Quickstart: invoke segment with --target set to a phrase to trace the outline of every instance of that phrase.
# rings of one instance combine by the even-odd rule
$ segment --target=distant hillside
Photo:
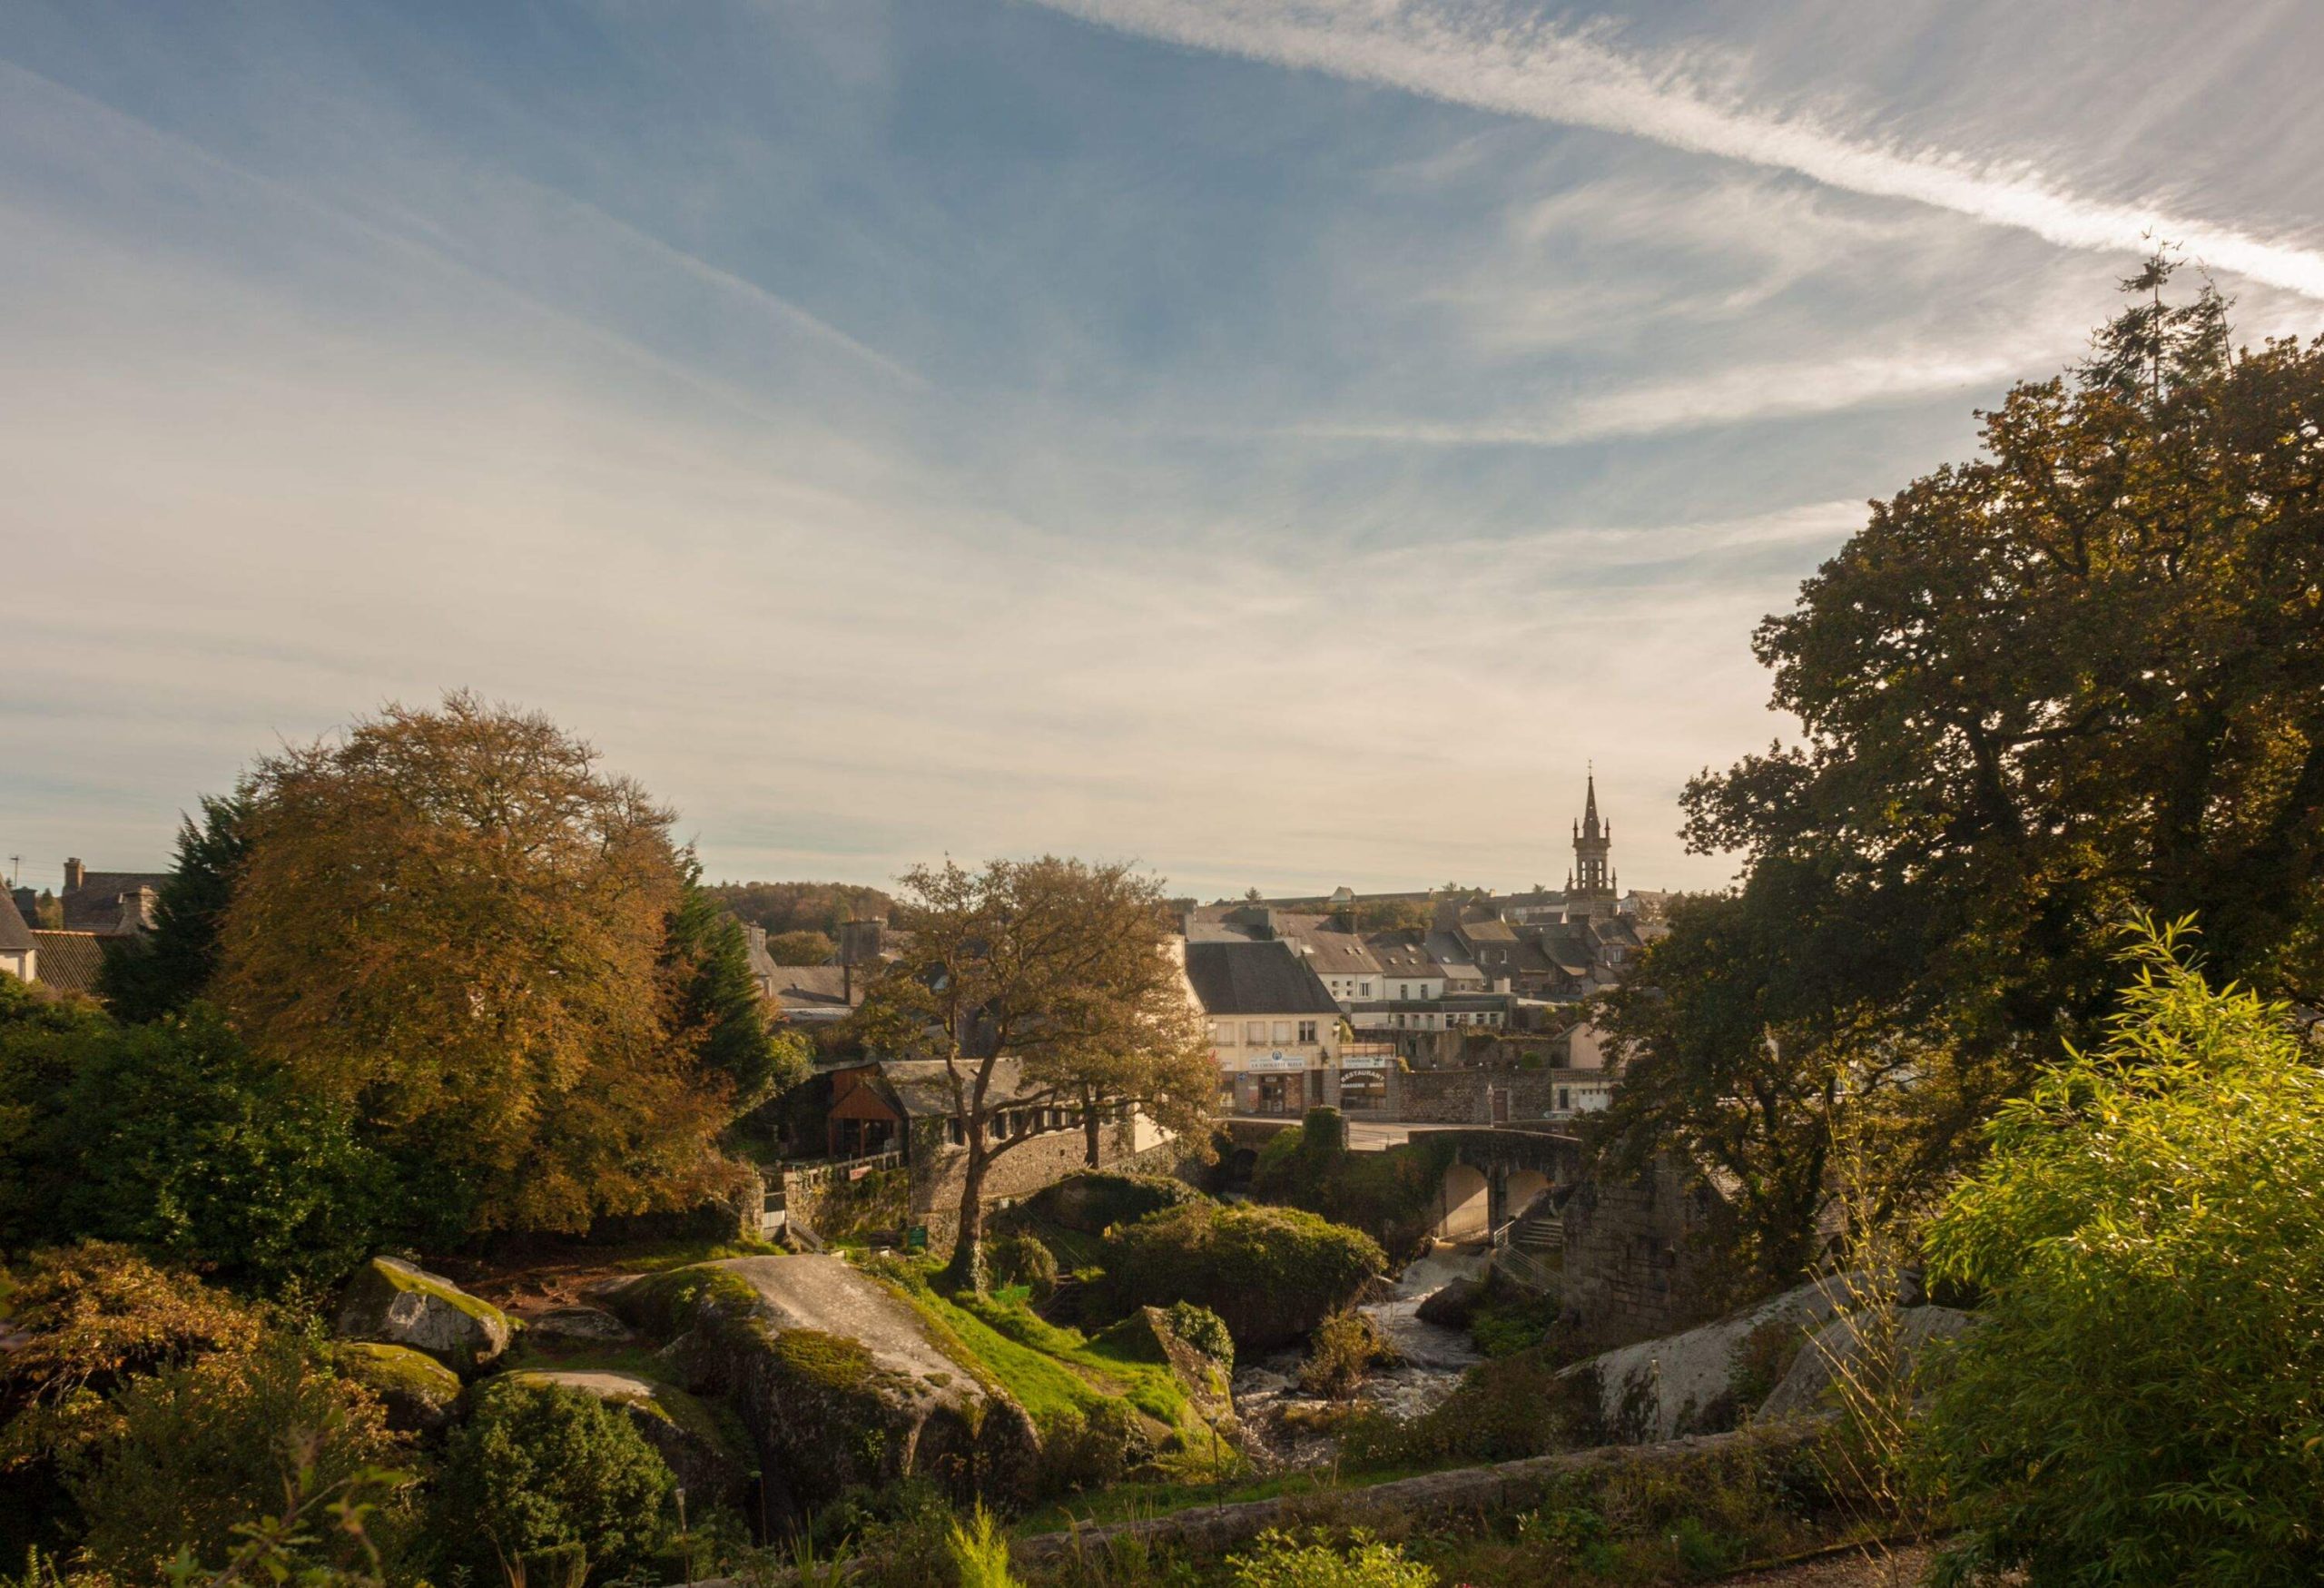
[[[757,883],[718,883],[708,890],[743,921],[763,926],[772,934],[811,930],[835,936],[838,923],[851,918],[879,916],[893,919],[896,905],[891,896],[877,887],[835,883],[797,882]]]

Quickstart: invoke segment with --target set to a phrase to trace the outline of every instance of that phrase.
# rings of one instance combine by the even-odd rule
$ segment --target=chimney
[[[119,902],[120,911],[117,931],[123,935],[135,935],[148,930],[153,923],[158,896],[153,889],[142,885],[121,895]]]
[[[64,892],[70,893],[79,891],[85,883],[85,867],[79,858],[67,858],[64,863]]]
[[[763,926],[756,923],[745,922],[746,937],[750,949],[763,954],[766,950],[767,933]]]

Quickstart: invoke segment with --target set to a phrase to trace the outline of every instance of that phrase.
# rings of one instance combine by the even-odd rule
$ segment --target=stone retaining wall
[[[1777,1457],[1801,1450],[1822,1431],[1821,1422],[1800,1421],[1776,1427],[1683,1438],[1650,1445],[1605,1447],[1536,1457],[1483,1467],[1455,1469],[1370,1485],[1195,1508],[1157,1517],[1116,1523],[1019,1540],[1012,1550],[1022,1563],[1049,1563],[1081,1553],[1100,1555],[1118,1539],[1172,1544],[1208,1557],[1236,1548],[1270,1528],[1291,1528],[1344,1518],[1378,1517],[1383,1512],[1402,1512],[1424,1521],[1530,1509],[1541,1504],[1562,1482],[1575,1475],[1667,1469],[1748,1453]]]

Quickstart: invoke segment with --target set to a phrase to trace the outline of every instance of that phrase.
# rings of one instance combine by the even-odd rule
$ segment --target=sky
[[[0,5],[0,852],[22,883],[54,888],[67,854],[108,870],[163,866],[179,814],[261,755],[455,687],[546,711],[676,809],[711,877],[884,882],[915,862],[1054,853],[1140,862],[1187,893],[1560,883],[1590,766],[1626,887],[1718,887],[1733,858],[1687,854],[1676,836],[1685,781],[1787,735],[1748,641],[1882,498],[1977,447],[1975,409],[2073,361],[2151,235],[2174,240],[2233,296],[2243,337],[2324,331],[2324,6],[2292,0],[1736,0],[1557,8],[1492,0],[627,0]]]

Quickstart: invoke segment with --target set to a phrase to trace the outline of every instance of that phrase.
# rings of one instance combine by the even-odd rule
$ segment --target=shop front
[[[1244,1056],[1236,1088],[1238,1111],[1247,1114],[1296,1117],[1323,1100],[1320,1071],[1312,1071],[1305,1055],[1276,1052]]]

